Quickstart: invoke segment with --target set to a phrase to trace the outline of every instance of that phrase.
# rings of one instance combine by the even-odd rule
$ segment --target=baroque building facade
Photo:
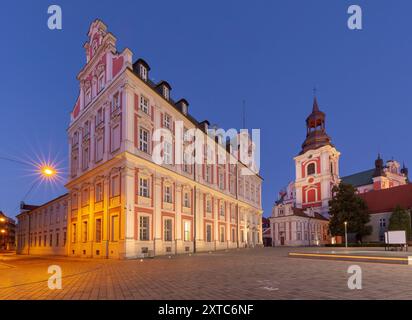
[[[286,189],[281,191],[272,211],[271,222],[272,246],[304,246],[323,245],[335,240],[330,238],[328,230],[329,218],[329,202],[332,198],[332,188],[341,182],[353,185],[356,189],[358,194],[392,188],[408,184],[408,170],[404,164],[402,168],[396,160],[387,161],[385,165],[379,154],[375,162],[375,168],[340,178],[339,165],[340,152],[335,148],[326,132],[326,115],[319,108],[318,103],[315,96],[311,113],[306,120],[306,138],[298,155],[294,158],[295,164],[295,180],[289,183]],[[387,223],[387,217],[380,219],[379,224],[375,218],[370,219],[373,230],[382,229],[382,224]],[[378,241],[377,237],[372,236],[368,238]]]
[[[127,48],[120,52],[116,49],[116,39],[103,22],[97,19],[91,24],[84,47],[86,54],[86,64],[77,76],[80,84],[80,92],[72,112],[68,130],[69,146],[69,172],[67,204],[67,241],[65,249],[68,256],[103,258],[130,258],[258,246],[262,245],[261,177],[237,158],[238,150],[230,144],[220,143],[219,137],[208,136],[209,121],[198,122],[189,112],[189,104],[185,99],[173,100],[171,94],[172,88],[166,80],[155,83],[149,78],[150,66],[141,58],[133,63],[133,53]],[[191,163],[189,148],[196,141],[203,141],[204,158],[217,160]],[[162,162],[158,163],[153,155],[160,150]],[[178,148],[178,141],[182,141],[182,148]],[[159,131],[167,134],[158,136]]]

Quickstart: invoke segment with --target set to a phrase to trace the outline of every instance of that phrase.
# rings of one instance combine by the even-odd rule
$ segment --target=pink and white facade
[[[86,64],[77,77],[80,83],[79,95],[72,113],[69,129],[70,178],[66,186],[69,190],[67,254],[71,256],[110,258],[131,258],[198,251],[204,251],[262,245],[261,218],[261,177],[255,174],[244,175],[241,162],[221,164],[178,164],[175,160],[178,156],[174,142],[180,134],[184,134],[188,129],[197,128],[205,132],[209,122],[198,122],[188,112],[189,103],[184,98],[176,102],[171,98],[171,87],[165,80],[155,84],[149,78],[150,66],[140,58],[133,64],[133,54],[128,48],[119,53],[116,48],[116,39],[101,21],[97,20],[90,27],[86,45]],[[162,144],[162,155],[170,161],[160,165],[154,162],[152,156],[158,145]],[[153,136],[159,128],[170,132],[170,140],[154,141]],[[234,159],[234,155],[217,143],[213,143],[214,153],[223,153],[227,160]],[[182,132],[178,132],[177,120],[183,123]]]
[[[379,155],[375,163],[375,168],[340,178],[339,173],[339,164],[340,152],[332,145],[330,137],[326,134],[325,123],[326,115],[319,108],[315,97],[312,112],[306,120],[307,134],[300,153],[294,158],[295,164],[295,180],[289,183],[286,189],[280,192],[280,196],[273,207],[271,219],[272,246],[303,246],[324,245],[331,241],[328,230],[329,218],[329,202],[332,198],[332,188],[341,182],[353,185],[360,194],[371,191],[391,188],[406,185],[408,181],[408,170],[405,166],[401,167],[397,161],[391,160],[385,164]],[[375,223],[372,228],[379,229]]]

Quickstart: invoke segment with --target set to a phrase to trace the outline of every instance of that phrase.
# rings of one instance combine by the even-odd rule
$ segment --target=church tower
[[[313,211],[321,214],[328,218],[328,203],[332,196],[332,189],[334,185],[339,183],[339,160],[340,154],[332,144],[331,139],[326,132],[325,122],[326,116],[324,112],[320,111],[316,96],[313,103],[312,113],[307,117],[306,121],[307,131],[306,138],[302,145],[302,149],[298,156],[294,157],[296,172],[295,184],[296,196],[296,207],[304,209],[313,208]]]

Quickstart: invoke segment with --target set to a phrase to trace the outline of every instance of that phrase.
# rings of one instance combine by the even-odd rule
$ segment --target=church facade
[[[405,166],[401,167],[397,161],[391,160],[384,164],[383,159],[379,155],[375,162],[375,168],[341,178],[339,174],[339,164],[340,152],[336,149],[326,131],[326,115],[319,108],[316,96],[313,102],[312,113],[306,118],[306,138],[303,143],[299,154],[294,158],[295,166],[295,179],[283,190],[279,193],[279,197],[272,209],[271,223],[272,241],[272,246],[303,246],[324,245],[332,241],[328,231],[329,215],[329,201],[332,197],[332,188],[342,182],[353,185],[359,194],[401,186],[408,184],[408,170]],[[371,219],[374,224],[375,219]]]

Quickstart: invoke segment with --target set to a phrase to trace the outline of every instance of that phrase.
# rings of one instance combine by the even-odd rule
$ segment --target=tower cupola
[[[320,111],[317,100],[316,95],[314,98],[312,112],[306,119],[307,132],[305,141],[302,145],[302,149],[301,154],[302,154],[309,150],[317,149],[323,146],[328,145],[332,145],[330,137],[326,134],[325,121],[326,116],[324,112]]]

